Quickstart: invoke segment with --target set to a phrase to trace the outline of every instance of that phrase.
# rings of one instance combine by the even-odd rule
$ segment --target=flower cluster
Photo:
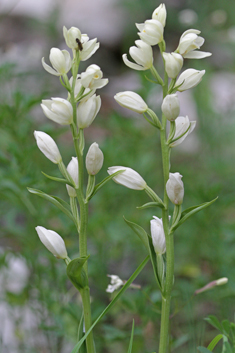
[[[64,38],[67,45],[72,51],[72,58],[69,51],[56,48],[51,48],[49,58],[51,65],[50,67],[42,57],[42,65],[46,71],[55,76],[59,76],[62,85],[66,88],[68,96],[67,99],[55,97],[50,99],[42,100],[41,107],[46,117],[56,123],[70,126],[73,134],[73,138],[79,141],[79,147],[81,154],[83,153],[84,143],[83,129],[89,127],[97,116],[101,106],[101,99],[99,95],[96,95],[96,90],[102,88],[108,83],[108,79],[103,78],[103,74],[99,66],[94,64],[88,66],[86,70],[80,74],[78,74],[79,63],[88,59],[96,52],[99,46],[96,39],[89,40],[88,34],[82,34],[78,28],[74,27],[68,29],[64,26],[63,31]],[[76,198],[79,187],[79,162],[77,157],[73,157],[66,168],[63,163],[61,154],[54,140],[47,133],[40,131],[35,131],[34,134],[38,147],[45,156],[54,163],[58,165],[60,170],[63,175],[70,183],[65,185],[70,199]],[[63,239],[56,233],[39,226],[36,229],[40,238],[43,243],[56,257],[65,259],[67,255]],[[86,156],[86,168],[89,176],[94,177],[99,171],[103,164],[103,154],[97,143],[93,143],[90,147]],[[70,69],[72,74],[70,78],[68,76]]]

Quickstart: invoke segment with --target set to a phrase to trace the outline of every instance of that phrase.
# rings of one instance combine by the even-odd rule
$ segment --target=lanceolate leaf
[[[41,191],[36,189],[28,188],[28,191],[31,193],[41,197],[51,202],[52,203],[68,216],[76,225],[76,221],[75,219],[69,210],[70,208],[70,207],[66,202],[59,198],[54,196],[49,195]]]
[[[70,185],[70,186],[74,187],[74,185],[67,180],[65,179],[52,176],[49,175],[43,172],[42,173],[43,175],[49,179],[51,179],[51,180],[66,184]]]
[[[153,246],[151,237],[149,235],[148,240],[148,248],[152,265],[154,273],[155,278],[158,285],[160,289],[161,290],[162,290],[161,285],[160,278],[159,280],[157,268],[156,254]]]
[[[161,207],[162,209],[162,204],[160,203],[154,202],[151,202],[147,203],[141,206],[137,207],[139,209],[144,209],[152,207]]]
[[[148,239],[148,235],[144,229],[142,227],[137,224],[133,222],[129,221],[123,217],[125,222],[126,222],[129,227],[137,234],[140,239],[144,244],[147,250],[149,250]]]
[[[120,170],[116,172],[111,175],[108,176],[104,179],[98,184],[95,187],[93,193],[89,196],[89,200],[90,199],[96,194],[98,190],[104,186],[107,182],[111,180],[116,176],[124,171],[124,169],[122,170]]]
[[[133,340],[134,334],[134,321],[133,319],[132,329],[130,341],[128,351],[127,353],[132,353]]]
[[[218,334],[210,343],[207,348],[209,351],[213,351],[214,348],[221,339],[223,339],[223,335],[222,334]]]
[[[93,324],[83,337],[76,345],[73,349],[71,353],[78,353],[81,346],[85,340],[86,338],[96,325],[103,317],[113,306],[116,302],[126,290],[135,279],[145,266],[147,263],[149,259],[149,257],[148,255],[145,259],[136,270],[129,279],[126,283],[111,302],[99,316],[95,321]]]
[[[191,207],[182,212],[180,221],[173,227],[172,227],[171,231],[174,231],[181,225],[189,218],[193,215],[205,208],[209,206],[216,201],[218,197],[216,197],[216,198],[209,202],[203,203],[203,204]]]
[[[84,319],[84,315],[82,314],[79,325],[78,330],[78,341],[80,341],[84,335],[83,328]],[[86,347],[84,342],[80,348],[78,353],[86,353]]]

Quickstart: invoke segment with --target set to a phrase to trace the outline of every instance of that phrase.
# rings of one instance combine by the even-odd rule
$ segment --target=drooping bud
[[[169,178],[166,184],[166,188],[167,194],[169,198],[173,204],[178,205],[182,204],[184,195],[184,186],[182,180],[181,181],[182,176],[178,172],[176,173],[171,173],[169,174]]]
[[[67,256],[67,252],[64,241],[60,235],[54,231],[50,230],[47,229],[41,226],[38,226],[35,228],[41,241],[48,250],[56,257],[60,259],[65,259]]]
[[[99,147],[99,146],[95,141],[90,147],[86,156],[86,168],[89,175],[95,175],[99,172],[103,165],[103,163],[104,157],[102,152]]]
[[[108,174],[111,175],[117,172],[118,171],[123,170],[123,172],[112,178],[117,183],[122,185],[128,188],[136,190],[143,190],[145,189],[147,185],[145,181],[136,171],[132,169],[127,167],[118,166],[108,167]]]
[[[180,106],[178,96],[177,94],[169,94],[171,95],[167,95],[164,99],[161,107],[162,111],[166,118],[170,121],[174,121],[179,115],[180,110]]]
[[[72,157],[72,158],[67,167],[67,170],[73,180],[75,184],[76,188],[78,188],[78,182],[79,174],[78,176],[79,170],[79,169],[77,157]],[[76,197],[76,190],[72,187],[70,185],[66,185],[67,191],[69,196],[72,197]]]
[[[87,100],[81,101],[77,108],[77,124],[80,129],[83,129],[89,127],[95,118],[99,111],[101,106],[101,101],[100,96],[96,96],[94,93],[94,95],[88,98]]]
[[[155,216],[153,216],[154,219],[150,221],[151,231],[151,235],[153,244],[156,254],[162,255],[163,254],[166,252],[166,246],[165,237],[162,220]]]
[[[121,106],[136,112],[142,114],[147,111],[148,107],[144,100],[137,93],[129,91],[125,91],[123,92],[117,93],[114,97],[114,98],[117,102]]]
[[[178,75],[183,65],[183,58],[180,54],[176,53],[167,53],[163,52],[163,54],[162,54],[165,61],[165,69],[167,73],[168,77],[172,78],[176,78]]]
[[[34,134],[36,141],[38,147],[45,156],[54,163],[57,164],[60,162],[61,162],[62,158],[60,154],[59,150],[55,142],[49,135],[44,132],[38,131],[34,131]]]
[[[53,98],[50,100],[42,100],[42,102],[41,106],[45,115],[51,120],[56,122],[62,125],[68,125],[72,124],[73,118],[73,109],[71,103],[65,99],[59,98]]]

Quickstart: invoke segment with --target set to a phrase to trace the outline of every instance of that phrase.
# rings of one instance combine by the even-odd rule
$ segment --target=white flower
[[[178,96],[177,94],[168,94],[164,99],[161,108],[163,113],[168,120],[171,121],[175,120],[179,115],[180,110],[180,106]]]
[[[153,244],[156,254],[164,254],[166,251],[166,246],[165,237],[162,220],[157,217],[153,216],[154,219],[150,221],[151,233],[152,240]]]
[[[97,42],[97,38],[90,40],[87,34],[82,34],[81,37],[82,51],[80,51],[80,53],[79,57],[81,61],[85,61],[89,59],[98,49],[100,44],[98,43]]]
[[[200,83],[204,74],[205,74],[205,70],[201,70],[201,71],[193,69],[188,69],[181,73],[181,74],[177,80],[174,87],[181,86],[176,90],[180,91],[184,91],[186,90],[194,87]]]
[[[141,114],[147,111],[148,107],[147,105],[142,98],[142,97],[137,94],[137,93],[129,91],[125,91],[123,92],[117,93],[114,97],[118,104],[124,107]]]
[[[182,180],[181,181],[182,176],[178,172],[176,173],[171,173],[169,174],[169,178],[166,184],[166,188],[167,194],[169,198],[173,204],[178,205],[182,204],[184,195],[184,186]]]
[[[79,128],[83,129],[90,126],[93,121],[98,113],[100,109],[101,105],[101,101],[100,96],[96,96],[94,93],[94,95],[85,100],[81,101],[77,108],[77,124]]]
[[[60,154],[59,150],[55,142],[49,135],[44,132],[38,131],[34,131],[34,134],[36,141],[38,147],[45,156],[54,163],[57,164],[60,162],[61,162],[62,158]]]
[[[78,188],[79,171],[79,167],[77,157],[72,157],[72,158],[67,167],[67,170],[75,184],[76,188]],[[67,191],[69,196],[72,197],[76,197],[76,190],[72,187],[66,184]]]
[[[75,81],[74,94],[75,98],[79,93],[83,86],[81,82],[81,76],[82,75],[78,74],[76,79]],[[85,97],[81,100],[86,100],[90,97],[95,93],[95,90],[92,90],[88,88],[85,88],[85,91],[83,93],[83,97],[85,94]],[[69,81],[71,88],[73,84],[73,77],[71,77]],[[70,95],[69,96],[70,98]]]
[[[109,275],[107,276],[111,278],[111,284],[109,284],[106,290],[106,292],[111,293],[112,293],[116,290],[120,288],[120,287],[124,285],[124,282],[116,275]]]
[[[146,20],[144,23],[140,24],[136,24],[136,26],[140,32],[138,32],[138,34],[141,39],[142,40],[148,44],[152,46],[157,44],[161,42],[163,39],[163,31],[164,29],[162,24],[159,20],[153,19],[149,20]]]
[[[147,185],[145,181],[137,172],[130,168],[121,166],[114,166],[108,168],[108,174],[111,175],[118,171],[123,170],[123,172],[112,178],[117,183],[127,187],[128,188],[136,190],[143,190],[145,189]]]
[[[193,131],[196,125],[196,121],[189,121],[189,120],[188,116],[184,117],[180,116],[175,121],[175,133],[173,139],[174,143],[173,141],[170,145],[170,147],[174,147],[178,145],[183,142],[186,137]]]
[[[67,125],[72,124],[73,118],[73,109],[71,103],[64,99],[60,98],[53,98],[50,100],[42,100],[42,102],[41,106],[45,115],[50,119],[62,125]]]
[[[161,4],[153,11],[152,15],[152,19],[157,20],[163,25],[164,28],[165,26],[166,20],[166,16],[167,14],[165,4]]]
[[[96,89],[104,87],[108,83],[108,79],[103,79],[103,73],[98,65],[93,64],[88,67],[85,72],[81,73],[81,82],[82,86],[86,88],[90,88],[92,90],[96,90]]]
[[[90,147],[86,156],[86,167],[88,174],[92,175],[96,175],[100,170],[102,168],[104,157],[102,152],[100,149],[98,144],[97,143],[93,143]]]
[[[178,75],[183,65],[183,58],[180,54],[176,53],[167,53],[163,52],[163,57],[165,61],[165,69],[167,73],[167,75],[171,78],[176,78]]]
[[[64,25],[63,29],[63,33],[65,40],[66,43],[69,48],[74,49],[78,49],[78,47],[77,38],[80,42],[81,40],[81,32],[78,28],[74,27],[72,27],[68,30]]]
[[[60,76],[67,73],[71,68],[72,63],[70,55],[68,51],[66,50],[61,50],[57,48],[51,48],[49,58],[53,68],[44,62],[44,56],[42,59],[42,64],[45,70],[51,74],[55,75],[56,76]]]
[[[67,252],[64,241],[60,235],[54,231],[50,230],[47,229],[41,226],[38,226],[35,228],[41,241],[50,252],[56,257],[60,259],[65,259],[67,256]]]
[[[123,54],[123,60],[126,65],[131,68],[137,70],[141,71],[147,70],[152,66],[153,62],[153,52],[151,46],[141,40],[137,40],[135,41],[136,47],[132,46],[129,50],[130,55],[132,58],[136,63],[133,63],[127,59],[127,54]]]
[[[198,36],[199,33],[200,35],[200,30],[190,29],[183,33],[180,39],[179,44],[177,50],[184,58],[193,59],[199,59],[211,56],[211,53],[207,52],[197,51],[194,50],[196,49],[200,49],[204,42],[205,41],[203,37]]]

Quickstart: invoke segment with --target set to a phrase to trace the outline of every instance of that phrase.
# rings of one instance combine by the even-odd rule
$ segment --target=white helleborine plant
[[[167,14],[165,4],[161,4],[153,11],[152,15],[152,19],[157,20],[161,23],[164,28],[166,23],[166,18]]]
[[[86,88],[90,88],[91,90],[95,90],[99,88],[101,88],[108,84],[108,79],[103,79],[103,73],[98,65],[93,64],[88,67],[85,72],[81,73],[81,82],[82,86]]]
[[[77,109],[77,124],[80,129],[83,129],[89,127],[95,118],[99,111],[101,106],[101,101],[100,96],[96,96],[94,93],[94,95],[85,100],[81,101],[78,106]]]
[[[189,120],[188,116],[184,117],[180,116],[175,121],[175,133],[173,139],[174,142],[170,143],[170,147],[174,147],[182,143],[185,139],[194,129],[196,125],[196,121],[189,121]]]
[[[73,120],[73,109],[71,103],[65,99],[59,98],[53,98],[50,100],[42,100],[42,102],[41,106],[45,115],[51,120],[56,122],[62,125],[68,125],[72,124]]]
[[[163,52],[163,55],[162,53],[165,63],[165,69],[169,78],[176,78],[178,75],[183,65],[183,58],[180,54],[176,53],[167,53]]]
[[[46,64],[43,56],[42,60],[42,64],[45,70],[51,74],[56,76],[60,76],[66,74],[71,69],[72,61],[69,52],[66,50],[61,50],[57,48],[51,48],[49,58],[53,68],[47,64]]]
[[[114,98],[118,104],[124,107],[141,114],[147,111],[148,107],[144,100],[143,100],[141,96],[140,97],[137,93],[130,91],[126,91],[118,93],[114,96]]]
[[[62,158],[58,148],[54,140],[49,135],[44,132],[40,131],[34,131],[34,134],[36,141],[38,147],[45,156],[54,163],[57,164],[59,164],[62,160]]]
[[[152,46],[162,42],[163,38],[163,32],[164,28],[162,24],[159,20],[153,19],[149,20],[146,20],[145,23],[141,24],[136,24],[136,26],[140,32],[138,32],[138,34],[141,39],[142,40],[148,44]]]
[[[200,48],[204,43],[205,39],[197,35],[200,34],[200,31],[195,29],[189,29],[183,33],[180,39],[177,51],[180,54],[185,58],[190,59],[199,59],[211,56],[211,53],[209,52],[195,51],[195,49],[200,49]]]
[[[201,71],[193,69],[188,69],[181,73],[181,74],[177,80],[174,87],[178,87],[177,90],[180,91],[184,91],[190,89],[194,87],[200,83],[204,74],[205,74],[205,70],[201,70]]]
[[[182,204],[184,195],[184,186],[182,180],[181,181],[182,176],[177,172],[175,173],[169,173],[169,178],[166,184],[166,188],[167,194],[169,198],[173,204],[178,205]]]
[[[103,165],[103,163],[104,157],[102,152],[99,147],[99,146],[95,141],[90,147],[86,156],[86,168],[89,175],[95,175],[99,172]]]
[[[174,121],[179,115],[180,110],[180,106],[178,96],[177,94],[168,94],[164,99],[161,108],[163,113],[167,119],[167,120],[172,121]]]
[[[164,232],[162,219],[157,218],[159,217],[153,216],[154,219],[150,221],[151,235],[154,248],[155,251],[157,255],[161,255],[165,253],[166,251],[166,247],[165,236]]]
[[[127,54],[123,54],[122,58],[123,58],[124,63],[129,67],[135,70],[143,71],[151,68],[153,64],[153,54],[152,47],[148,44],[141,40],[136,40],[135,42],[136,46],[134,46],[130,47],[129,52],[132,59],[137,63],[133,63],[127,59]]]
[[[64,241],[60,235],[54,231],[50,230],[47,229],[41,226],[38,226],[35,228],[39,237],[41,241],[44,245],[56,258],[61,259],[66,259],[67,256],[67,252]]]
[[[79,167],[77,157],[72,157],[72,158],[67,167],[67,170],[75,184],[76,188],[78,188],[78,183],[79,177],[78,172],[79,174]],[[76,190],[72,187],[70,185],[66,185],[67,191],[69,196],[72,197],[76,197]]]
[[[122,185],[128,188],[136,190],[144,190],[147,186],[147,184],[143,178],[134,170],[130,168],[121,166],[114,166],[108,168],[108,174],[111,175],[119,171],[123,170],[123,172],[112,178],[117,183]]]

